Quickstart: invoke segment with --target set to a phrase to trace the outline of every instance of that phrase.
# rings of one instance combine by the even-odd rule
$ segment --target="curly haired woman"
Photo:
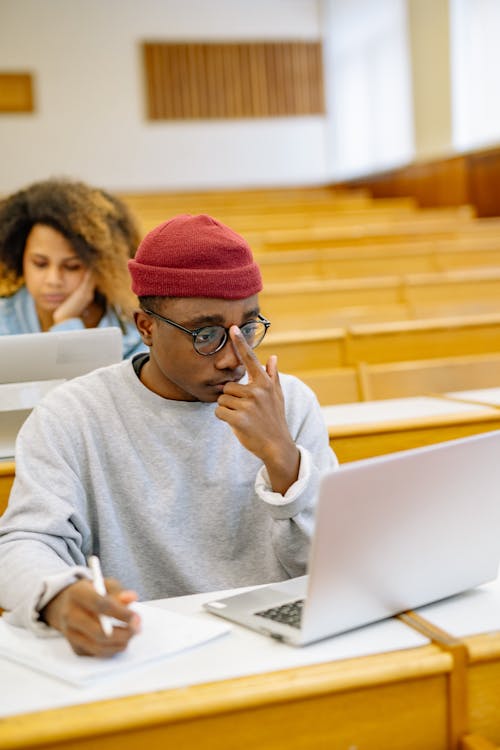
[[[119,326],[123,334],[123,357],[127,358],[145,349],[134,323],[132,312],[137,303],[130,289],[127,261],[134,254],[140,239],[139,232],[127,208],[117,197],[78,181],[63,179],[50,179],[32,184],[0,201],[0,335],[83,328]]]

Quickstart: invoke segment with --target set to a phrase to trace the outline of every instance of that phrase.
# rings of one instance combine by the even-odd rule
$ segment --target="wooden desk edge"
[[[0,476],[14,476],[15,472],[15,464],[14,460],[10,460],[6,461],[4,460],[0,460]]]
[[[462,639],[466,646],[469,656],[469,660],[471,664],[496,660],[500,659],[500,631],[497,630],[469,636]]]
[[[0,719],[0,748],[11,750],[64,741],[70,738],[82,738],[174,723],[217,714],[234,712],[264,705],[288,702],[334,692],[346,692],[420,678],[451,674],[453,666],[452,657],[433,644],[411,649],[257,675],[94,702],[68,706],[29,714],[18,714]]]
[[[465,425],[479,422],[484,423],[498,422],[500,428],[500,416],[499,411],[489,407],[485,407],[477,411],[463,412],[457,414],[431,415],[424,417],[418,417],[406,419],[397,419],[389,421],[380,421],[334,425],[328,425],[328,433],[330,438],[351,437],[362,435],[402,432],[425,428],[436,428],[454,425]]]

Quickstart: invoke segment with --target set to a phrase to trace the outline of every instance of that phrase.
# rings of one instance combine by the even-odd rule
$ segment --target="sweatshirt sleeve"
[[[50,331],[56,332],[61,331],[81,330],[85,327],[83,322],[81,318],[75,317],[73,318],[68,318],[62,321],[51,326]]]
[[[9,619],[16,624],[32,628],[36,626],[36,610],[41,604],[45,592],[50,591],[52,596],[81,575],[91,546],[90,532],[85,517],[85,493],[75,470],[75,455],[78,448],[65,432],[60,420],[56,420],[48,409],[41,404],[31,414],[19,432],[16,447],[16,474],[7,510],[0,519],[0,606],[10,611]]]
[[[256,479],[255,488],[257,496],[266,506],[273,519],[272,543],[276,554],[287,574],[291,577],[303,575],[306,571],[310,544],[314,523],[314,513],[321,475],[338,467],[338,461],[329,444],[328,431],[318,402],[313,392],[296,378],[286,377],[287,388],[284,395],[287,407],[287,419],[292,436],[300,452],[300,465],[298,479],[283,495],[272,491],[266,468],[261,466]]]

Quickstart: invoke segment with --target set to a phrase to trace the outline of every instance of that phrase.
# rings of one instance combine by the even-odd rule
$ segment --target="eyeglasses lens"
[[[208,326],[200,330],[194,340],[194,345],[197,352],[204,355],[209,355],[214,353],[220,349],[225,343],[226,339],[226,331],[224,327],[220,326]],[[260,344],[264,337],[267,329],[263,322],[257,321],[251,321],[243,325],[240,329],[246,341],[251,348],[255,348]]]
[[[243,325],[240,329],[246,341],[251,348],[255,348],[262,340],[266,332],[266,328],[262,322],[258,321],[251,321],[248,323]]]
[[[201,354],[209,355],[218,350],[224,342],[226,335],[225,329],[221,326],[210,326],[201,329],[194,340],[195,349]]]

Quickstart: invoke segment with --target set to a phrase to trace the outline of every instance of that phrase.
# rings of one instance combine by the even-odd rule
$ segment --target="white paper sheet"
[[[65,637],[58,635],[47,637],[40,637],[25,629],[11,626],[2,617],[0,621],[0,656],[7,659],[58,678],[77,686],[85,686],[99,679],[112,676],[193,647],[218,637],[230,631],[230,626],[222,621],[213,620],[204,620],[141,604],[134,604],[133,608],[140,615],[142,623],[142,631],[131,640],[126,651],[109,658],[100,658],[75,655]]]

